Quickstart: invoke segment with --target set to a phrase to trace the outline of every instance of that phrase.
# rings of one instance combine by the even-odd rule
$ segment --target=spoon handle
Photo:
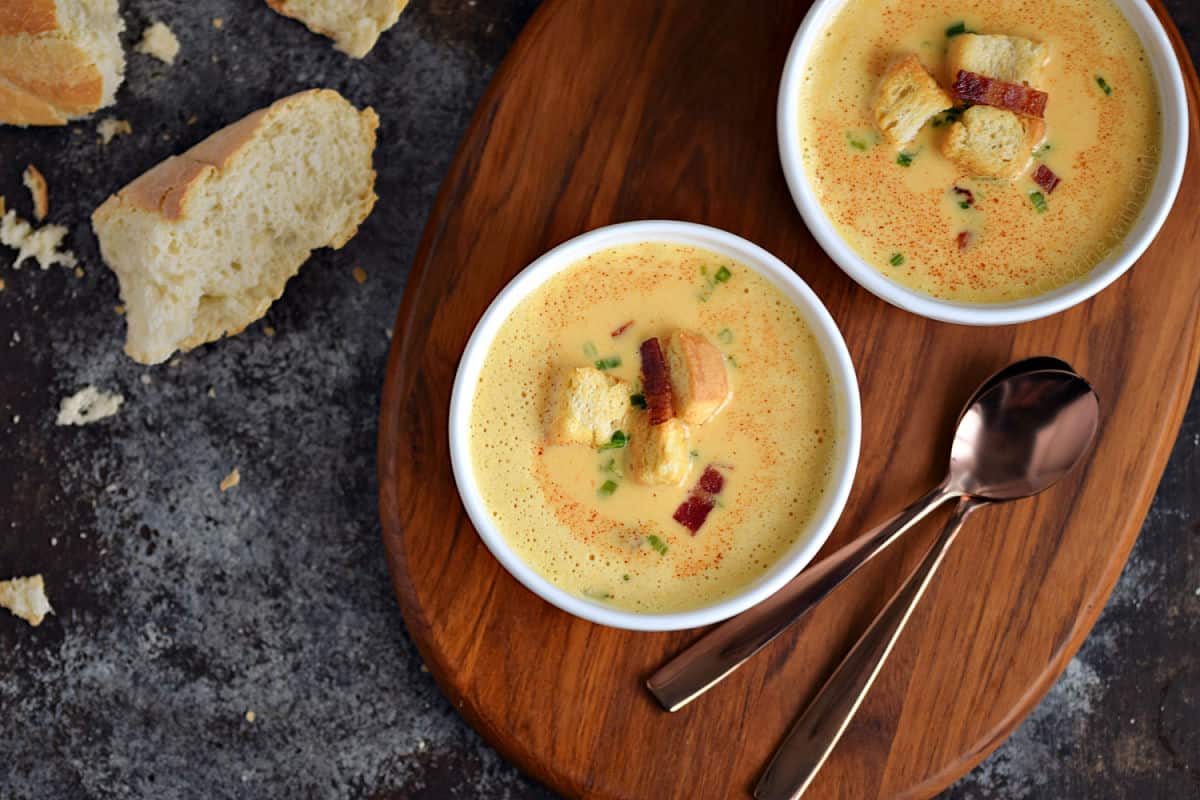
[[[969,498],[962,501],[917,569],[905,582],[844,659],[791,729],[777,750],[755,789],[754,796],[757,800],[796,800],[805,792],[839,740],[871,687],[906,624],[969,514],[984,502]]]
[[[762,603],[715,628],[661,667],[647,680],[647,686],[665,709],[675,711],[717,684],[816,605],[843,581],[892,543],[911,527],[947,500],[958,495],[943,482],[895,516],[806,570]]]

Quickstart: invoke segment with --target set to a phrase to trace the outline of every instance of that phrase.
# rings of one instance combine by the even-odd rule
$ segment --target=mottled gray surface
[[[0,192],[27,217],[31,211],[18,174],[28,160],[40,165],[52,188],[52,220],[71,225],[70,243],[87,271],[81,280],[65,269],[12,271],[10,253],[0,257],[0,551],[0,576],[44,572],[58,614],[37,630],[0,613],[0,798],[260,797],[542,798],[550,795],[517,774],[471,732],[441,697],[404,633],[379,546],[374,463],[376,417],[389,328],[428,209],[476,100],[536,2],[418,0],[367,61],[353,62],[255,0],[124,0],[128,45],[151,19],[166,19],[178,33],[184,49],[174,68],[133,53],[115,115],[133,120],[136,132],[101,148],[90,122],[59,130],[0,130]],[[145,369],[124,358],[115,279],[101,265],[85,218],[107,193],[169,154],[281,94],[325,84],[381,111],[379,207],[343,252],[319,252],[262,322],[232,340],[187,354],[171,365]],[[1197,521],[1200,517],[1200,401],[1196,398],[1133,558],[1099,624],[1056,688],[1004,746],[948,793],[951,798],[1180,798],[1200,795],[1200,570]],[[55,428],[57,400],[88,383],[124,393],[127,403],[115,418],[84,429]],[[1196,52],[1198,9],[1186,0],[1170,3]],[[234,465],[241,468],[242,485],[222,495],[217,483]],[[355,264],[368,271],[364,286],[350,276]],[[210,87],[224,82],[217,104]]]

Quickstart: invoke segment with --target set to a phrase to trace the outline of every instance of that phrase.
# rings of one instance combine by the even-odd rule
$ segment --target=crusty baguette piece
[[[935,114],[952,106],[954,102],[923,66],[916,55],[910,55],[893,63],[881,79],[877,91],[874,110],[876,124],[883,136],[893,144],[902,145],[914,139],[923,125]]]
[[[91,216],[104,260],[119,278],[128,327],[126,353],[143,364],[162,363],[177,349],[187,349],[239,332],[263,315],[315,248],[340,248],[351,239],[376,202],[372,161],[378,117],[370,107],[360,112],[334,90],[309,90],[280,100],[223,129],[181,155],[167,159],[107,199]]]
[[[1041,142],[1045,134],[1045,125],[1042,119],[1022,117],[1003,109],[981,105],[971,107],[964,112],[961,121],[953,124],[942,144],[942,152],[969,175],[1013,179],[1020,176],[1029,166],[1033,151]]]
[[[671,334],[667,350],[667,358],[673,399],[676,416],[693,425],[703,425],[726,404],[730,395],[730,389],[725,359],[720,350],[701,334],[686,330],[678,330]]]
[[[550,444],[582,444],[595,447],[608,443],[624,421],[630,406],[630,392],[628,383],[593,367],[579,367],[567,371],[560,379],[554,391],[548,437]]]
[[[1049,49],[1047,45],[1019,37],[996,35],[968,34],[954,36],[949,42],[946,58],[947,80],[952,83],[960,70],[971,72],[1008,82],[1037,87],[1043,69],[1049,58]]]
[[[124,24],[118,12],[118,0],[0,0],[0,123],[19,125],[60,125],[113,103],[116,91],[123,79],[125,61],[119,38]]]
[[[394,25],[409,0],[267,0],[268,5],[280,14],[299,20],[312,31],[333,39],[335,48],[355,58],[364,58],[375,45],[380,35]]]
[[[679,485],[686,481],[691,465],[689,443],[690,433],[687,424],[678,418],[672,418],[660,424],[650,425],[648,413],[639,410],[633,412],[630,421],[628,464],[630,473],[637,482],[648,485]]]

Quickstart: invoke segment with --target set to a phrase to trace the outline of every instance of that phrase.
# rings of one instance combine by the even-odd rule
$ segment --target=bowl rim
[[[640,220],[601,227],[576,236],[540,256],[514,277],[493,300],[476,325],[460,359],[453,386],[448,423],[452,468],[458,493],[472,523],[486,547],[509,573],[532,592],[563,611],[592,622],[626,630],[665,631],[693,628],[725,620],[765,600],[797,575],[824,545],[844,509],[857,469],[861,439],[861,407],[858,382],[844,338],[826,307],[799,275],[770,252],[732,233],[696,223],[668,220]],[[777,286],[799,309],[819,341],[833,383],[838,414],[838,444],[825,495],[805,530],[769,571],[738,593],[696,609],[671,613],[649,614],[621,610],[569,593],[534,571],[509,545],[491,518],[474,480],[470,453],[469,421],[480,370],[498,330],[519,302],[556,274],[573,265],[587,255],[610,247],[641,242],[669,242],[704,248],[735,259]]]
[[[1188,149],[1188,105],[1186,87],[1178,58],[1162,23],[1145,0],[1112,0],[1138,35],[1150,61],[1160,100],[1162,145],[1153,183],[1137,218],[1124,238],[1090,271],[1077,280],[1033,298],[1006,303],[966,303],[938,299],[894,282],[856,253],[840,236],[820,205],[806,175],[799,147],[800,85],[809,52],[832,19],[849,0],[816,0],[798,29],[787,56],[778,94],[776,126],[780,158],[789,190],[805,224],[824,251],[852,279],[880,299],[915,314],[940,321],[969,325],[1009,325],[1043,318],[1075,306],[1099,293],[1129,270],[1154,240],[1171,210],[1182,178]]]

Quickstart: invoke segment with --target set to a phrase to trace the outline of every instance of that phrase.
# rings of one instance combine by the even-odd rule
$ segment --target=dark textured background
[[[127,80],[109,114],[132,120],[135,132],[101,147],[92,120],[60,129],[0,129],[0,190],[25,218],[32,214],[18,174],[32,160],[50,180],[53,221],[71,226],[69,242],[87,272],[81,280],[64,268],[11,270],[11,252],[0,255],[0,577],[43,572],[57,614],[36,630],[0,611],[0,798],[276,797],[545,798],[550,794],[518,775],[468,729],[440,695],[406,636],[384,565],[376,511],[375,458],[376,417],[389,332],[424,221],[453,151],[490,76],[536,5],[535,0],[417,0],[366,61],[354,62],[256,0],[123,0],[129,47],[150,20],[167,20],[183,43],[173,68],[130,51]],[[164,157],[284,94],[322,84],[380,112],[379,205],[356,239],[340,252],[319,251],[264,319],[236,338],[194,351],[167,365],[144,369],[121,354],[124,331],[115,279],[102,265],[86,218],[106,195]],[[1196,395],[1142,536],[1101,620],[1059,683],[1007,743],[945,795],[952,798],[1180,798],[1200,796],[1200,395]],[[59,399],[90,383],[125,394],[127,404],[115,418],[81,429],[53,425]],[[1168,2],[1196,55],[1200,47],[1200,7],[1192,0]],[[242,471],[242,485],[222,495],[216,484],[235,465]],[[350,276],[355,264],[368,271],[364,286]]]

